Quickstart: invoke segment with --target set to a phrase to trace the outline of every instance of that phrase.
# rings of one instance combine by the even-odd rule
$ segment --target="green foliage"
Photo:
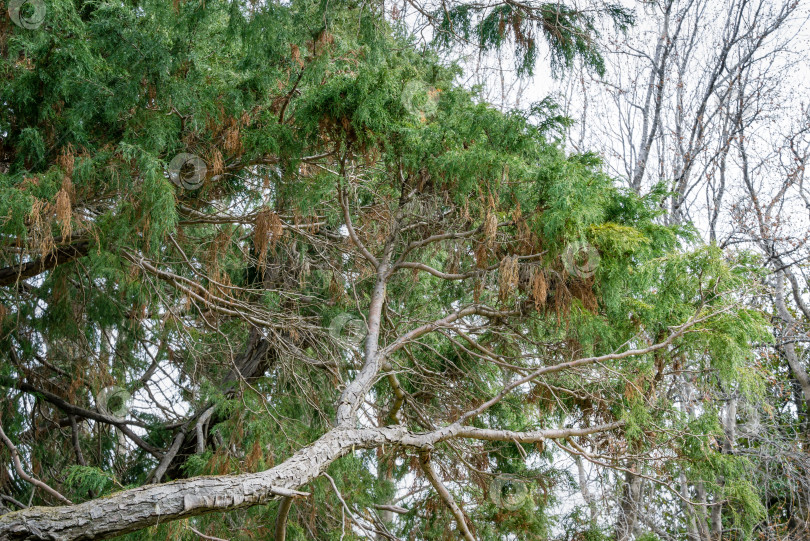
[[[76,498],[83,499],[91,499],[87,496],[96,497],[109,493],[118,483],[113,475],[98,468],[90,466],[71,465],[66,472],[65,484]]]
[[[418,432],[450,422],[502,389],[509,377],[559,363],[650,346],[691,321],[694,325],[665,347],[580,370],[549,372],[470,421],[479,428],[522,431],[624,420],[605,447],[640,453],[664,448],[674,457],[655,473],[673,479],[681,472],[728,501],[729,521],[750,533],[764,510],[750,481],[751,463],[716,449],[723,436],[715,403],[707,399],[689,413],[667,391],[681,373],[711,375],[694,383],[703,396],[715,397],[732,388],[749,397],[764,396],[760,375],[742,370],[751,363],[751,341],[768,341],[763,315],[738,306],[757,276],[756,263],[743,255],[730,262],[717,247],[699,246],[690,227],[662,224],[658,189],[644,198],[616,186],[595,154],[567,154],[560,135],[570,122],[550,99],[523,113],[497,111],[454,82],[460,73],[396,33],[375,4],[300,2],[255,4],[251,2],[77,2],[58,0],[48,4],[50,16],[37,33],[12,29],[0,67],[0,131],[9,169],[0,175],[0,232],[15,249],[2,252],[5,266],[38,257],[76,237],[89,244],[86,256],[64,263],[17,288],[2,288],[2,346],[35,365],[35,371],[1,363],[4,379],[25,374],[81,408],[94,409],[98,390],[115,383],[147,396],[165,391],[186,412],[213,411],[200,454],[193,424],[164,479],[266,470],[285,460],[333,427],[338,394],[359,370],[360,348],[345,347],[328,328],[339,317],[363,318],[373,293],[375,274],[345,235],[347,214],[372,252],[383,252],[392,216],[405,215],[392,254],[437,270],[397,269],[387,285],[381,344],[390,344],[403,332],[464,306],[501,307],[509,315],[465,320],[475,345],[452,333],[432,332],[386,359],[407,397],[408,427]],[[559,492],[577,485],[553,446],[488,442],[436,446],[436,463],[482,539],[547,539],[584,517],[581,509],[567,518],[555,509]],[[598,14],[547,2],[536,7],[453,5],[437,14],[439,44],[449,45],[451,31],[491,50],[514,44],[520,73],[530,74],[545,38],[557,72],[580,59],[600,73],[604,68],[597,41]],[[51,481],[81,500],[107,494],[120,482],[137,487],[149,481],[156,460],[147,451],[121,446],[115,428],[77,432],[90,466],[78,466],[57,436],[28,444]],[[422,480],[409,450],[355,449],[327,469],[358,515],[394,499],[397,487]],[[269,539],[279,508],[276,504],[196,518],[129,534],[128,539],[194,539],[188,524],[217,537]],[[306,486],[313,498],[297,501],[288,520],[288,539],[350,539],[342,504],[326,479],[320,477]],[[438,539],[457,529],[452,515],[432,491],[416,491],[392,529],[413,539]],[[182,423],[156,408],[130,413],[147,444],[168,449]],[[166,168],[179,151],[198,154],[211,170],[197,190],[173,185]],[[26,420],[51,406],[15,393],[2,422],[11,434],[35,433],[45,423]],[[394,384],[382,376],[367,397],[367,423],[390,423]],[[587,242],[600,256],[592,275],[579,277],[565,269],[566,249]],[[526,484],[529,498],[508,510],[489,491],[497,474]],[[271,346],[250,375],[238,375],[241,347],[259,337]],[[571,531],[590,541],[606,540],[612,533],[579,523]],[[628,10],[610,4],[600,9],[621,28],[632,22]],[[144,388],[143,377],[155,363],[162,384]],[[56,210],[68,197],[70,236]],[[429,235],[446,235],[446,243],[418,244]],[[538,275],[544,279],[541,296],[531,285]],[[505,261],[518,265],[510,283]],[[64,418],[55,406],[46,420]],[[483,361],[481,350],[504,362]],[[344,214],[340,197],[352,200]]]
[[[554,74],[559,76],[564,69],[571,67],[576,59],[581,59],[583,63],[601,76],[605,70],[604,60],[600,51],[597,21],[602,18],[612,21],[617,30],[624,31],[635,21],[632,11],[617,4],[605,4],[596,9],[578,9],[559,2],[551,2],[536,4],[505,4],[489,7],[461,2],[443,6],[432,14],[437,26],[436,42],[447,48],[458,38],[472,41],[485,50],[494,50],[500,53],[506,44],[511,44],[518,75],[532,75],[543,39],[551,52],[551,66]]]
[[[741,478],[735,478],[723,486],[722,495],[728,500],[734,526],[742,530],[746,538],[750,537],[754,529],[766,516],[766,510],[762,502],[761,497],[756,488],[751,482]]]

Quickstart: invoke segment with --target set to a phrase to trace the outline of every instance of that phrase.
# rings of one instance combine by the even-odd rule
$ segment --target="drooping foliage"
[[[340,395],[367,362],[368,322],[380,275],[373,261],[390,261],[378,334],[381,347],[392,347],[360,409],[357,426],[404,425],[418,433],[449,425],[530,373],[548,368],[470,419],[470,427],[520,433],[562,427],[609,429],[553,442],[465,438],[438,443],[430,456],[478,539],[539,539],[610,535],[612,525],[583,522],[562,497],[577,486],[569,457],[583,457],[599,468],[640,471],[665,486],[676,486],[682,471],[725,503],[724,517],[737,538],[748,537],[763,509],[746,460],[723,453],[712,397],[718,388],[762,392],[757,374],[740,377],[753,341],[766,341],[762,319],[738,303],[752,282],[755,265],[743,257],[730,266],[716,248],[696,246],[688,228],[660,224],[657,193],[644,198],[616,187],[594,154],[568,155],[554,135],[562,123],[551,107],[537,107],[537,115],[498,112],[453,82],[459,70],[421,52],[394,30],[375,3],[81,2],[51,1],[43,26],[28,30],[2,22],[0,225],[2,383],[7,393],[0,406],[3,429],[23,454],[25,468],[76,503],[157,481],[265,470],[283,462],[333,427]],[[460,526],[420,469],[420,453],[402,446],[355,450],[332,464],[325,475],[303,487],[311,496],[296,500],[285,525],[288,539],[360,539],[369,523],[407,539],[455,538]],[[476,21],[462,5],[442,24],[460,26],[487,46],[501,46],[509,26],[520,49],[523,70],[534,61],[536,33],[548,32],[560,67],[579,55],[599,69],[600,59],[584,35],[593,31],[592,19],[548,4],[539,23],[510,3]],[[272,539],[281,503],[170,522],[129,534],[130,539],[197,539],[194,530],[229,539]],[[0,492],[20,502],[48,505],[59,503],[9,470],[2,470]],[[470,314],[415,336],[408,332],[467,308]],[[704,395],[704,401],[677,395],[684,377]],[[109,388],[124,390],[122,404],[108,404]],[[179,168],[174,160],[183,153],[197,157]]]
[[[459,41],[472,43],[484,50],[508,51],[514,58],[517,75],[523,76],[532,74],[545,47],[550,54],[550,65],[554,74],[559,75],[577,59],[600,75],[604,75],[605,67],[600,44],[600,24],[608,20],[620,31],[625,31],[634,23],[634,14],[632,10],[619,4],[601,3],[588,8],[571,6],[561,2],[547,2],[531,3],[509,2],[491,5],[463,2],[442,3],[431,15],[430,20],[435,22],[436,43],[446,47],[457,45]]]

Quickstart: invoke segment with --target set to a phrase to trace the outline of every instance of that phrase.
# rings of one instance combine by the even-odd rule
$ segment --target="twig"
[[[73,503],[57,491],[49,486],[45,483],[34,478],[29,475],[23,470],[19,455],[18,449],[7,436],[0,425],[0,438],[9,449],[11,453],[15,469],[20,477],[29,483],[46,491],[60,500],[69,504]]]
[[[8,502],[11,503],[16,506],[20,509],[24,509],[28,507],[28,506],[19,501],[14,498],[13,497],[2,494],[0,494],[0,500],[3,500]]]
[[[350,518],[356,525],[362,529],[365,534],[371,538],[372,536],[365,525],[361,523],[359,519],[355,516],[351,509],[350,509],[340,493],[333,479],[328,473],[324,472],[321,474],[326,477],[331,485],[337,497],[341,503],[343,508]]]
[[[212,536],[211,536],[204,534],[193,527],[189,525],[188,524],[188,528],[202,539],[204,539],[210,541],[229,541],[229,540]]]
[[[77,462],[82,466],[86,466],[87,464],[83,456],[80,445],[79,436],[78,426],[75,415],[69,414],[69,418],[71,425],[72,442],[76,456]]]
[[[406,514],[410,511],[403,507],[395,505],[372,504],[372,508],[383,511],[388,511],[399,514]]]

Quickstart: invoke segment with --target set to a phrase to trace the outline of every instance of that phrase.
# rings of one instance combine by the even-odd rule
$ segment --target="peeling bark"
[[[17,540],[48,540],[59,541],[103,539],[142,529],[163,522],[220,511],[227,511],[267,503],[278,497],[293,497],[303,495],[295,490],[320,475],[332,462],[350,452],[353,447],[362,448],[394,442],[406,435],[404,429],[387,429],[371,430],[336,428],[280,465],[263,472],[246,474],[195,478],[135,488],[77,505],[54,507],[34,507],[0,516],[0,539]]]
[[[513,441],[511,431],[481,431],[455,424],[424,434],[409,433],[403,425],[379,428],[354,428],[338,426],[279,465],[263,472],[186,479],[160,484],[147,485],[119,492],[106,497],[76,505],[53,507],[32,507],[0,516],[0,539],[18,541],[48,540],[63,541],[104,539],[139,530],[160,523],[215,512],[229,511],[267,503],[279,497],[293,497],[307,495],[296,490],[319,476],[336,460],[356,449],[368,449],[388,445],[414,448],[423,451],[431,451],[436,443],[459,437],[492,440]],[[623,424],[619,422],[594,427],[557,429],[531,432],[532,438],[524,437],[523,441],[539,441],[614,430]]]

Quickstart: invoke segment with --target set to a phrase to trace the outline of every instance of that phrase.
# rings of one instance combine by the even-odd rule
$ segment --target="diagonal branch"
[[[85,256],[89,252],[90,244],[87,240],[56,247],[44,256],[33,261],[0,269],[0,286],[8,286],[13,285],[23,280],[33,277],[50,270],[58,266],[72,261]]]
[[[456,424],[462,424],[479,415],[492,406],[498,403],[514,389],[545,374],[559,372],[571,368],[613,360],[617,360],[654,352],[667,347],[677,338],[683,335],[689,328],[717,314],[712,313],[700,318],[695,316],[682,325],[674,329],[666,340],[644,348],[633,349],[622,352],[573,360],[555,365],[542,367],[522,378],[517,379],[503,388],[498,394],[475,409],[467,412],[459,418]]]
[[[354,228],[344,190],[339,187],[338,190],[339,202],[342,209],[345,224],[350,237],[352,241],[364,257],[376,268],[378,268],[380,264],[377,258],[370,252],[359,238]]]
[[[424,452],[430,451],[436,443],[459,437],[490,439],[491,434],[455,424],[427,433],[411,433],[403,426],[359,429],[340,427],[333,429],[277,466],[263,472],[184,479],[158,484],[152,484],[121,491],[106,497],[75,505],[44,508],[34,507],[0,516],[0,539],[8,538],[30,540],[45,538],[56,538],[66,541],[82,539],[104,539],[139,530],[152,525],[209,513],[227,511],[265,504],[279,497],[300,497],[309,495],[296,489],[320,476],[336,460],[358,448],[369,449],[390,445],[414,448]],[[616,423],[583,429],[555,429],[532,432],[531,437],[538,440],[563,438],[614,429]],[[517,433],[505,433],[498,436],[525,440],[528,436]]]
[[[474,537],[469,530],[464,513],[456,503],[453,497],[441,481],[431,464],[429,453],[425,452],[420,454],[420,465],[431,484],[454,515],[460,532],[463,537],[466,541],[476,541]]]
[[[292,506],[293,498],[291,497],[284,497],[281,502],[276,519],[274,541],[285,541],[286,537],[286,527],[287,517]]]
[[[45,483],[34,478],[26,473],[23,468],[20,459],[18,449],[8,437],[0,425],[0,438],[9,450],[11,454],[15,470],[22,479],[31,484],[44,490],[64,502],[70,504],[73,503],[60,493]]]
[[[160,459],[164,456],[160,450],[146,442],[131,430],[125,421],[94,411],[85,409],[71,404],[55,394],[42,390],[27,383],[0,376],[0,386],[13,388],[26,393],[37,395],[60,409],[68,415],[73,415],[112,425],[116,427],[134,442],[138,446],[157,458]]]
[[[367,537],[371,538],[371,534],[366,527],[354,513],[348,505],[338,489],[332,477],[327,472],[323,472],[323,476],[327,478],[345,513],[347,513],[352,522],[356,524],[363,532]]]

